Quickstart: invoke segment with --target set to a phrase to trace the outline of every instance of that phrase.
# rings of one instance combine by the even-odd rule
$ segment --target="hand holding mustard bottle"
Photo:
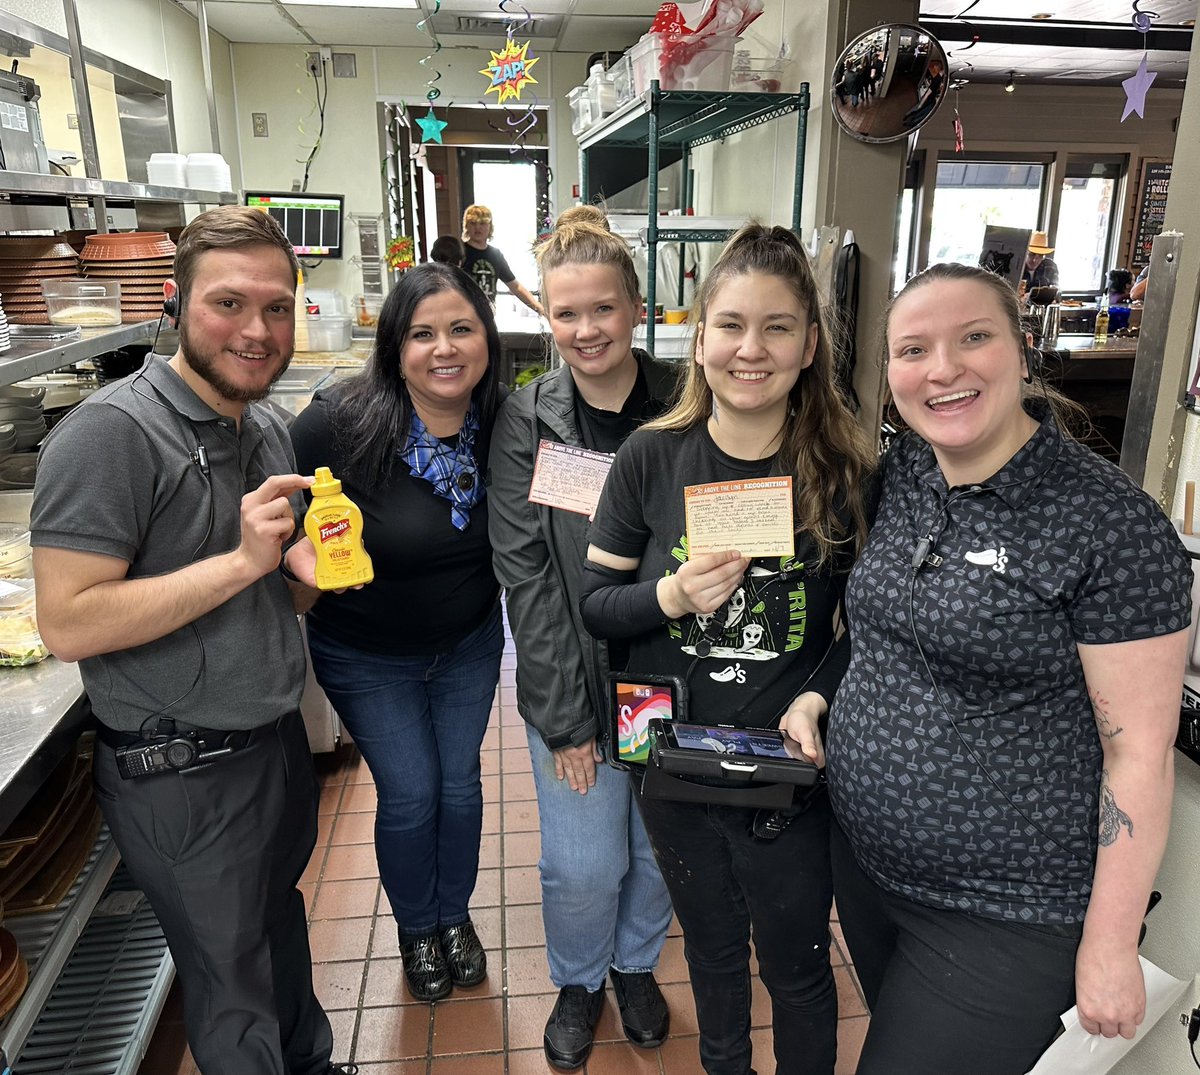
[[[351,588],[357,589],[373,580],[373,564],[362,542],[363,521],[361,511],[342,491],[341,482],[333,477],[330,468],[318,467],[310,490],[312,498],[304,523],[306,537],[289,550],[285,565],[301,582],[323,591],[341,592]]]

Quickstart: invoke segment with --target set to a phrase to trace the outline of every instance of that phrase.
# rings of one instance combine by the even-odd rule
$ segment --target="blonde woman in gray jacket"
[[[508,615],[517,650],[517,700],[527,728],[540,817],[542,902],[550,977],[560,992],[545,1029],[544,1048],[551,1065],[568,1071],[584,1066],[603,1004],[605,978],[611,976],[626,1036],[636,1046],[652,1049],[668,1036],[669,1012],[653,976],[671,917],[669,898],[637,810],[628,776],[603,764],[606,650],[583,629],[578,610],[589,523],[588,514],[529,501],[530,486],[544,441],[612,454],[637,426],[663,412],[676,375],[631,344],[643,305],[628,245],[610,232],[600,210],[586,206],[566,211],[538,252],[542,297],[562,365],[510,397],[499,412],[492,445],[489,529],[497,578],[506,589]]]

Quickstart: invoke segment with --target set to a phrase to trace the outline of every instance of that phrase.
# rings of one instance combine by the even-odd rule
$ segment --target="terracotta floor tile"
[[[501,820],[502,816],[500,803],[485,803],[483,810],[483,820],[481,832],[485,834],[498,833],[501,831]]]
[[[427,1075],[428,1064],[425,1059],[417,1060],[364,1064],[359,1065],[360,1075]]]
[[[866,1017],[839,1018],[838,1033],[838,1054],[835,1075],[853,1075],[856,1070],[870,1019]]]
[[[685,1036],[698,1033],[694,1002],[690,984],[672,983],[660,986],[671,1012],[671,1036]]]
[[[486,950],[501,950],[501,910],[499,906],[489,907],[471,908],[471,918],[477,933]]]
[[[429,1046],[432,1018],[432,1007],[423,1003],[402,1006],[367,1008],[361,1014],[354,1061],[374,1061],[406,1059],[426,1056]]]
[[[545,944],[544,925],[540,903],[505,907],[504,913],[506,929],[505,942],[508,948],[528,947],[532,946],[544,948]]]
[[[480,759],[481,773],[484,775],[497,775],[500,771],[500,750],[498,749],[482,749],[480,753]]]
[[[332,845],[329,849],[321,876],[322,881],[358,879],[363,878],[377,879],[379,875],[374,844],[349,844],[347,845]]]
[[[381,893],[379,911],[375,920],[375,929],[371,944],[370,959],[378,959],[399,958],[399,941],[397,924],[391,913],[386,894]]]
[[[314,963],[320,963],[353,960],[362,960],[366,959],[373,921],[372,917],[318,921],[312,922],[309,932],[310,946]]]
[[[502,1052],[484,1054],[463,1055],[435,1058],[430,1067],[431,1075],[505,1075],[505,1058]]]
[[[501,711],[501,725],[502,729],[520,729],[522,732],[526,724],[514,704],[510,706],[502,706]]]
[[[314,851],[300,879],[300,884],[309,884],[317,882],[320,878],[328,851],[328,846],[318,846]]]
[[[377,806],[377,794],[373,782],[366,782],[346,786],[339,810],[343,813],[368,811],[374,813]]]
[[[346,784],[354,784],[373,783],[373,777],[365,760],[359,759],[356,764],[349,768],[346,779]]]
[[[510,1049],[508,1053],[508,1075],[546,1075],[555,1071],[548,1064],[545,1057],[543,1048],[539,1045],[537,1049],[516,1050]]]
[[[507,706],[516,707],[517,701],[515,685],[511,687],[503,686],[498,689],[500,706],[504,707]]]
[[[332,1053],[332,1059],[336,1061],[345,1061],[350,1059],[352,1047],[358,1022],[358,1011],[353,1009],[327,1012],[330,1023],[334,1041]]]
[[[849,967],[834,967],[834,975],[838,996],[838,1008],[839,1016],[845,1018],[867,1015],[867,1009],[856,981]]]
[[[503,777],[503,796],[506,804],[524,800],[535,800],[537,795],[531,772],[520,772],[510,773],[506,771]]]
[[[508,1027],[508,1046],[510,1050],[537,1049],[541,1054],[544,1030],[547,1020],[557,998],[557,992],[536,995],[509,997],[507,1001]],[[541,1062],[545,1065],[544,1054]]]
[[[524,831],[537,831],[539,826],[536,801],[525,801],[513,802],[505,801],[502,812],[502,828],[505,833]]]
[[[658,1049],[645,1050],[635,1047],[627,1041],[613,1043],[601,1043],[596,1045],[588,1059],[586,1067],[586,1075],[659,1075],[661,1069]]]
[[[540,832],[513,832],[505,835],[503,847],[503,864],[505,868],[524,866],[537,866],[540,855]]]
[[[751,1024],[753,1028],[771,1028],[773,1014],[769,993],[759,977],[755,976],[752,980]]]
[[[688,970],[683,950],[683,940],[679,937],[668,937],[664,944],[655,976],[660,985],[676,982],[689,983]]]
[[[375,877],[349,880],[325,880],[317,888],[312,918],[316,920],[366,917],[375,913],[380,885]]]
[[[701,1071],[698,1047],[698,1036],[677,1036],[673,1025],[671,1037],[660,1047],[659,1052],[664,1075],[696,1075]]]
[[[531,772],[532,762],[528,747],[510,747],[507,743],[501,754],[501,769],[504,774],[526,772]]]
[[[505,900],[507,905],[541,903],[541,885],[539,872],[536,866],[506,868],[503,873]]]
[[[330,842],[335,845],[364,844],[373,844],[375,839],[375,815],[373,811],[351,813],[341,813],[337,817]]]
[[[498,998],[491,998],[440,1002],[434,1006],[433,1021],[433,1054],[440,1057],[449,1054],[504,1050],[504,1001]]]
[[[751,1030],[751,1040],[753,1052],[752,1061],[758,1075],[775,1075],[776,1067],[772,1032],[769,1028]]]
[[[313,970],[313,985],[318,1000],[327,1012],[358,1008],[366,966],[362,961],[315,963]]]
[[[333,813],[319,814],[315,847],[319,849],[328,844],[337,815]]]
[[[305,905],[306,917],[311,915],[316,888],[316,882],[304,882],[297,885],[305,901]]]
[[[501,865],[501,839],[499,834],[484,834],[481,839],[479,865],[480,869],[499,869]]]
[[[364,1008],[372,1007],[393,1006],[419,1002],[414,1001],[408,992],[404,982],[402,961],[398,957],[382,959],[374,958],[367,963],[366,980],[362,1001]]]
[[[527,948],[509,948],[507,963],[507,987],[509,995],[515,996],[543,993],[552,988],[545,951],[541,946]]]
[[[498,725],[494,727],[489,727],[484,736],[481,749],[485,751],[499,750],[501,745],[501,733]]]
[[[469,906],[472,912],[477,908],[495,906],[500,905],[501,877],[502,871],[498,869],[481,869],[478,873],[475,888]]]
[[[334,785],[323,785],[320,792],[318,815],[333,814],[338,810],[343,790],[341,783]]]
[[[481,777],[483,800],[485,804],[500,802],[500,783],[501,777],[498,774],[494,775],[486,775]]]

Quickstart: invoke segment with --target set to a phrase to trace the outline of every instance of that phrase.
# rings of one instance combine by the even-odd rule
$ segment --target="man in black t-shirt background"
[[[486,206],[475,204],[467,207],[463,216],[463,240],[466,252],[463,268],[480,287],[494,305],[497,293],[497,282],[503,283],[514,296],[540,316],[544,316],[544,311],[540,303],[516,278],[502,253],[487,243],[494,233],[492,213]]]

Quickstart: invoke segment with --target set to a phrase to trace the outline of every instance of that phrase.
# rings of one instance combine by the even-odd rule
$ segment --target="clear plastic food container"
[[[651,81],[658,78],[661,90],[729,91],[736,38],[714,35],[697,38],[680,37],[652,32],[647,34],[630,48],[635,93],[640,96],[648,89]]]
[[[380,296],[359,294],[355,296],[354,304],[355,326],[364,329],[373,329],[377,327],[378,320],[384,299]]]
[[[583,133],[593,123],[592,107],[588,87],[586,85],[573,88],[568,92],[567,98],[572,114],[572,133],[577,136]]]
[[[25,578],[31,577],[31,557],[30,532],[25,526],[9,523],[0,523],[0,578],[20,577]]]
[[[352,342],[352,328],[351,319],[349,315],[322,314],[317,317],[308,316],[307,323],[309,350],[323,352],[335,352],[350,349]]]
[[[37,663],[50,655],[39,635],[36,622],[34,581],[30,579],[2,579],[0,583],[0,667],[22,666]]]
[[[84,327],[120,326],[122,317],[119,281],[75,278],[42,280],[41,287],[46,302],[49,319],[52,324],[66,324]]]

